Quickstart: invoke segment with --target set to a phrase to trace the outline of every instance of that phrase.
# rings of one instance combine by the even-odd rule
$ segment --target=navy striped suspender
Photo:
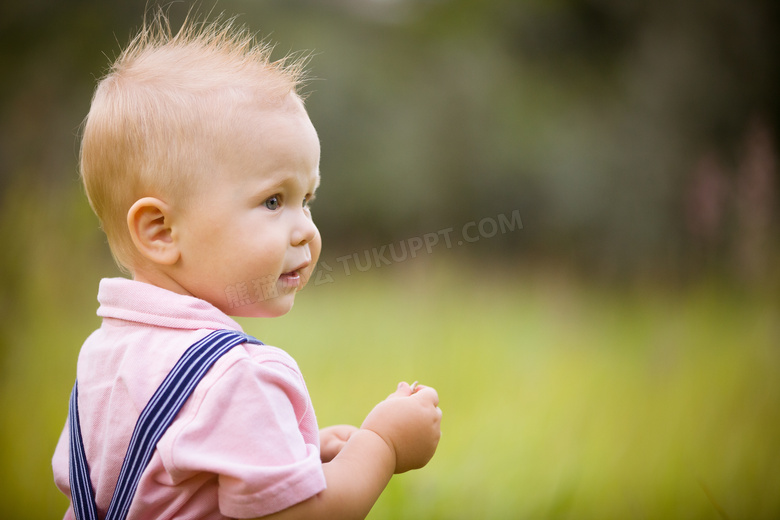
[[[69,477],[71,489],[72,506],[77,520],[97,520],[97,515],[95,501],[92,489],[90,476],[80,430],[77,401],[78,399],[77,382],[71,392],[69,414],[70,438],[69,467]]]
[[[235,346],[245,342],[261,344],[259,340],[238,331],[226,330],[217,330],[190,346],[163,381],[141,413],[134,429],[113,496],[105,520],[125,520],[142,473],[151,459],[157,443],[201,379],[218,358]],[[81,434],[78,413],[78,395],[76,382],[71,395],[69,416],[70,430],[70,480],[73,508],[77,520],[98,520],[94,496]]]

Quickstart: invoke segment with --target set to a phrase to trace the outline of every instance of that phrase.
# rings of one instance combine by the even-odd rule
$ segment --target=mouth
[[[280,281],[282,285],[285,289],[295,289],[301,285],[301,278],[300,274],[296,271],[290,271],[292,272],[283,273],[280,277]]]
[[[291,289],[299,287],[303,285],[303,271],[309,266],[309,262],[304,262],[295,268],[281,274],[279,279],[283,286]]]

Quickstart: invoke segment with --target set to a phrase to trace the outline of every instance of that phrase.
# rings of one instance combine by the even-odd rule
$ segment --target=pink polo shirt
[[[320,458],[318,425],[306,387],[296,363],[287,353],[274,347],[246,343],[233,348],[210,369],[159,442],[150,463],[143,474],[127,519],[192,519],[251,518],[278,512],[326,489]],[[80,420],[99,516],[106,513],[133,429],[143,407],[186,348],[216,329],[242,330],[236,322],[207,302],[139,282],[118,278],[101,280],[98,297],[103,324],[84,342],[77,364]],[[54,482],[69,497],[68,456],[69,434],[67,424],[61,435],[53,459]],[[75,518],[71,507],[64,518]]]

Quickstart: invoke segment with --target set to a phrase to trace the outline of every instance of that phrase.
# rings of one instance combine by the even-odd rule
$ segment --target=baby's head
[[[98,85],[84,127],[81,154],[81,173],[90,203],[99,218],[117,262],[132,273],[135,278],[185,294],[195,295],[234,315],[279,315],[289,310],[296,290],[305,284],[319,255],[320,239],[307,206],[319,181],[319,142],[296,90],[302,77],[302,60],[270,61],[270,48],[228,21],[205,24],[188,23],[175,35],[160,15],[131,42]]]

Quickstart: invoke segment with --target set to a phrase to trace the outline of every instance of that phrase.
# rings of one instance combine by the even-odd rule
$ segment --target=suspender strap
[[[71,395],[69,409],[70,443],[69,476],[73,509],[77,520],[97,520],[96,506],[92,488],[89,470],[82,440],[78,410],[78,392],[76,383],[73,388]]]
[[[237,345],[246,342],[261,344],[258,340],[240,332],[228,330],[217,330],[190,346],[163,381],[141,413],[134,429],[113,496],[105,520],[125,520],[142,474],[151,459],[157,443],[169,426],[198,383],[219,357]],[[97,520],[96,507],[79,425],[77,403],[77,386],[74,386],[70,406],[71,442],[70,476],[73,507],[77,520]]]

